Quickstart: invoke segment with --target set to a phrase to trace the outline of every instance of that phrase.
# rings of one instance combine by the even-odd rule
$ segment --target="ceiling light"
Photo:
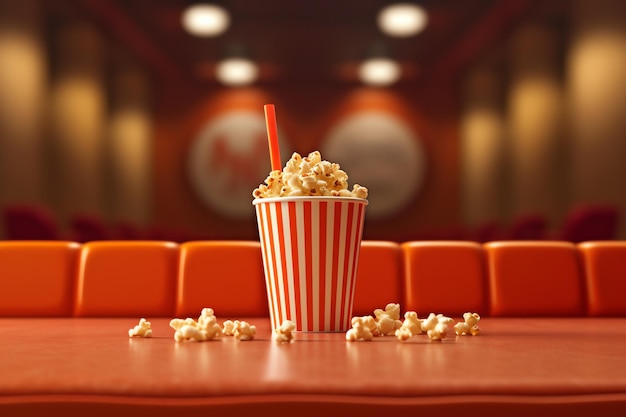
[[[364,61],[359,68],[359,77],[363,83],[374,86],[385,86],[393,84],[400,78],[401,72],[399,64],[394,60],[387,58],[371,58]]]
[[[258,67],[256,63],[250,59],[239,57],[225,58],[217,64],[215,76],[220,83],[230,86],[242,86],[252,84],[258,77]]]
[[[185,9],[182,16],[182,22],[185,29],[190,33],[196,36],[210,37],[219,35],[226,31],[230,24],[230,17],[226,9],[220,6],[213,4],[194,4]]]
[[[415,4],[409,3],[395,3],[387,6],[380,11],[377,19],[378,25],[382,32],[390,36],[397,37],[405,37],[412,36],[420,32],[426,27],[428,19],[427,12],[421,7]]]

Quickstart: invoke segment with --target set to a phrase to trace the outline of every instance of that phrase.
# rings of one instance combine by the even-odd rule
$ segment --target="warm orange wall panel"
[[[256,111],[263,116],[263,105],[271,100],[267,93],[257,88],[211,90],[210,92],[187,91],[182,95],[179,91],[169,93],[161,99],[155,122],[154,163],[153,177],[154,181],[154,214],[155,222],[173,229],[193,230],[204,239],[220,240],[225,239],[252,240],[259,239],[252,204],[252,188],[250,192],[250,217],[246,219],[236,219],[225,217],[205,206],[192,190],[188,173],[189,150],[194,140],[203,127],[209,120],[234,110]],[[278,114],[280,126],[284,118],[278,109]],[[266,179],[260,178],[259,183]],[[269,152],[267,156],[269,162]]]
[[[599,241],[597,242],[585,242],[578,245],[582,257],[588,294],[587,292],[588,311],[591,316],[626,316],[626,241]]]
[[[76,266],[80,244],[72,242],[56,241],[5,241],[0,243],[0,316],[70,316],[73,309],[73,293],[76,275]]]
[[[487,253],[491,306],[491,314],[495,316],[579,316],[584,314],[584,288],[579,256],[575,245],[568,242],[546,241],[509,241],[505,242],[493,242],[484,244]]]
[[[220,89],[208,91],[164,92],[155,119],[154,168],[154,221],[176,228],[192,229],[200,233],[203,239],[221,239],[256,240],[258,235],[251,206],[249,219],[235,219],[226,217],[203,205],[190,187],[187,169],[188,153],[194,139],[205,123],[227,112],[235,110],[253,111],[263,115],[263,103],[275,103],[278,123],[291,150],[306,153],[320,148],[326,136],[336,124],[350,115],[360,111],[380,111],[389,113],[400,119],[414,131],[424,150],[426,161],[426,172],[423,183],[413,199],[395,215],[382,219],[366,220],[364,239],[403,241],[415,239],[424,228],[444,227],[451,221],[456,223],[460,220],[459,199],[458,121],[454,89],[423,86],[418,89],[395,88],[389,89],[303,84],[294,89],[287,85],[271,88]]]
[[[450,316],[461,316],[466,312],[475,312],[483,316],[487,316],[486,305],[486,280],[484,262],[484,253],[481,245],[473,242],[455,241],[415,241],[402,244],[405,267],[404,281],[406,298],[405,310],[417,311],[420,316],[432,313],[440,313]]]
[[[80,257],[76,300],[76,316],[83,316],[171,317],[174,311],[178,257],[178,245],[172,242],[150,241],[94,241],[83,245]]]
[[[176,311],[178,316],[194,317],[200,314],[202,308],[211,307],[218,318],[232,318],[269,316],[267,299],[260,243],[253,241],[198,241],[185,243],[180,246],[180,259],[178,279],[178,292],[176,304]]]
[[[361,245],[354,298],[353,315],[357,316],[372,315],[375,309],[384,308],[387,303],[402,303],[403,298],[402,281],[402,266],[400,245],[394,242],[382,241],[363,241]]]

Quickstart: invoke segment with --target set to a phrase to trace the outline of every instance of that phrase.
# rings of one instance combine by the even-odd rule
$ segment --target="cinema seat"
[[[53,212],[46,207],[38,205],[20,204],[12,204],[4,207],[0,210],[1,220],[3,223],[7,240],[62,240],[64,238]]]
[[[507,232],[501,238],[501,240],[542,240],[546,239],[548,223],[547,217],[540,213],[519,213],[513,220]]]
[[[626,316],[626,241],[594,241],[577,244],[582,256],[586,282],[588,290],[587,296],[588,312],[590,316]]]
[[[71,216],[70,221],[70,235],[74,241],[83,243],[87,242],[105,240],[109,240],[112,236],[108,229],[106,223],[102,217],[98,215],[89,213],[78,213]]]
[[[211,307],[219,317],[265,317],[269,316],[260,243],[253,241],[197,241],[180,244],[180,261],[178,273],[178,292],[176,300],[176,312],[178,316],[192,317],[197,316],[203,307]]]
[[[75,315],[81,317],[151,317],[170,317],[174,312],[174,308],[179,247],[177,243],[161,241],[98,241],[83,244],[81,249],[77,282],[76,305]]]
[[[0,246],[0,316],[15,316],[19,317],[32,316],[46,317],[61,316],[72,316],[73,295],[76,267],[80,245],[74,242],[60,241],[1,241]]]
[[[466,241],[416,241],[403,243],[402,248],[404,257],[405,309],[416,311],[420,316],[431,313],[444,313],[449,316],[460,316],[465,312],[476,312],[481,315],[487,315],[487,292],[483,248],[479,243]]]
[[[401,303],[403,299],[402,280],[403,268],[400,244],[394,242],[369,240],[362,242],[360,250],[353,309],[353,315],[363,316],[372,314],[376,308],[384,308],[387,303]]]
[[[504,241],[483,244],[486,250],[489,275],[491,315],[500,317],[571,316],[580,316],[584,314],[584,296],[583,279],[577,247],[570,242],[550,241]]]
[[[572,207],[566,215],[556,235],[556,239],[568,241],[576,243],[588,241],[592,241],[615,240],[619,229],[620,215],[620,211],[618,207],[613,205],[591,204],[583,204]]]

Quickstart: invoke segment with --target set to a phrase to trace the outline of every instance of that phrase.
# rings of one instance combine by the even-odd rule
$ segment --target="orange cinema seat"
[[[41,317],[60,316],[68,316],[72,315],[73,299],[73,293],[76,275],[76,264],[80,247],[80,243],[63,241],[2,241],[0,245],[0,316],[37,316]]]
[[[486,317],[487,295],[487,289],[483,247],[478,242],[460,241],[415,241],[402,243],[405,266],[406,310],[416,311],[420,316],[431,313],[440,313],[450,316],[461,316],[466,312],[475,312]]]
[[[626,316],[626,241],[592,241],[577,244],[582,256],[588,292],[587,294],[588,312],[590,316]]]
[[[582,273],[578,251],[574,243],[558,241],[504,241],[483,244],[486,250],[490,284],[491,314],[495,316],[579,316],[584,314],[584,294]]]
[[[178,292],[176,304],[176,315],[188,317],[198,316],[204,307],[211,307],[218,318],[269,317],[267,296],[260,243],[255,241],[196,241],[180,244],[180,261],[178,277]]]
[[[387,303],[402,303],[403,299],[402,282],[402,255],[399,243],[385,241],[362,241],[359,255],[353,309],[353,315],[357,316],[370,315],[378,308],[384,308]]]
[[[162,241],[95,241],[83,244],[80,256],[76,300],[76,316],[96,316],[171,317],[174,311],[179,244]]]

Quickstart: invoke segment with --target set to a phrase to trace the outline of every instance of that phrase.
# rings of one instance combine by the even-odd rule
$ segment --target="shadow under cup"
[[[286,319],[296,323],[296,330],[306,332],[332,332],[347,331],[351,326],[351,321],[357,269],[367,200],[348,197],[283,197],[254,199],[253,203],[255,207],[261,245],[272,329],[277,329]]]

